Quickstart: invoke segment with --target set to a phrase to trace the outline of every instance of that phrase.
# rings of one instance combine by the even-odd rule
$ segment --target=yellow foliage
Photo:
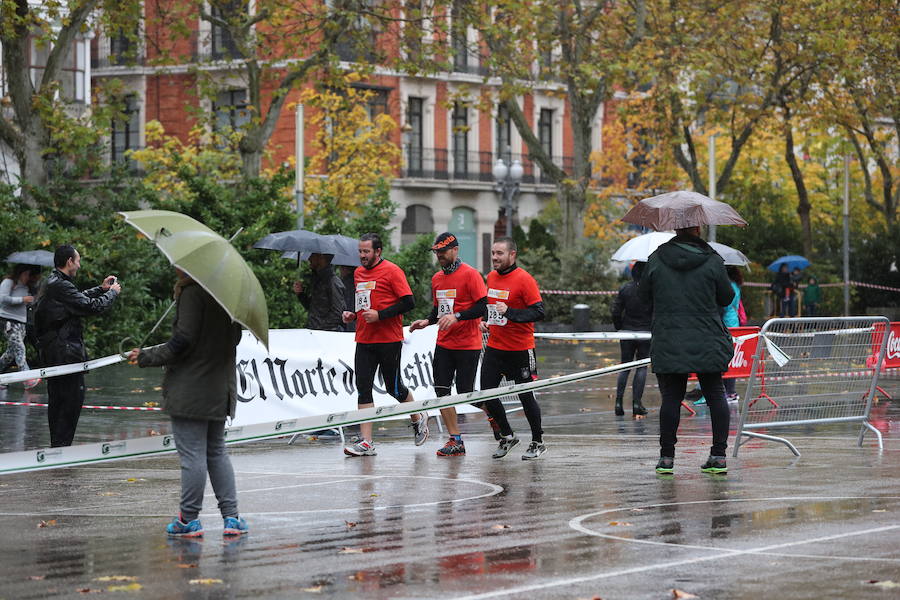
[[[391,179],[400,158],[400,148],[388,138],[397,128],[396,122],[386,114],[379,114],[370,119],[367,109],[367,101],[371,93],[365,90],[348,87],[338,92],[334,90],[319,91],[308,89],[301,94],[301,103],[314,108],[308,120],[315,130],[317,151],[310,159],[306,189],[311,198],[327,198],[338,211],[350,211],[368,196],[374,182],[380,178]]]

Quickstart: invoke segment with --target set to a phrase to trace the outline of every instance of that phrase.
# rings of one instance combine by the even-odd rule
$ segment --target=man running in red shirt
[[[439,328],[433,362],[434,386],[437,397],[449,396],[455,375],[457,393],[472,392],[482,347],[482,334],[479,326],[486,307],[486,288],[480,272],[459,260],[459,242],[453,234],[446,232],[439,235],[431,249],[435,254],[442,269],[432,277],[432,289],[433,309],[428,318],[415,321],[410,326],[410,332],[437,323]],[[458,428],[457,415],[454,407],[440,409],[450,437],[444,447],[437,451],[438,456],[465,456],[465,448]]]
[[[495,240],[491,249],[493,271],[487,276],[487,324],[489,331],[488,346],[485,351],[481,369],[481,390],[497,387],[503,376],[517,383],[531,382],[537,378],[533,322],[544,319],[544,308],[537,284],[532,276],[516,265],[517,245],[512,238],[502,237]],[[547,451],[542,436],[540,408],[532,392],[518,394],[532,432],[532,441],[521,459],[526,460],[537,459]],[[486,402],[487,410],[499,426],[502,436],[493,458],[503,458],[519,441],[511,428],[500,400],[493,399]]]
[[[402,314],[414,308],[414,299],[405,275],[398,266],[382,258],[382,243],[378,234],[368,233],[360,237],[359,248],[360,265],[354,273],[355,291],[355,312],[343,311],[342,318],[345,323],[357,320],[355,363],[355,371],[359,409],[374,407],[372,393],[376,371],[379,367],[388,393],[400,402],[412,402],[414,398],[402,381],[400,374],[401,351],[403,338]],[[361,439],[356,443],[343,449],[348,456],[374,456],[376,452],[372,440],[372,422],[360,423]],[[427,417],[423,412],[411,416],[417,446],[422,445],[428,437]]]

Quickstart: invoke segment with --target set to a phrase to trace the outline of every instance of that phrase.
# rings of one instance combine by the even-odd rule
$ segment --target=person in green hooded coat
[[[655,470],[660,473],[672,473],[681,406],[689,375],[696,372],[706,398],[712,423],[712,445],[709,458],[700,470],[710,473],[723,473],[727,471],[725,456],[729,426],[729,408],[724,396],[722,376],[733,356],[732,340],[722,321],[722,307],[728,306],[735,296],[722,258],[701,238],[699,226],[676,230],[676,237],[659,247],[650,257],[639,286],[638,295],[653,306],[650,355],[652,368],[657,377],[662,398],[660,414],[660,459]]]

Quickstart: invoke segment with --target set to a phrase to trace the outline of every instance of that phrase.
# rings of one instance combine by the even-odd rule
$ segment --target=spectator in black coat
[[[633,280],[620,289],[613,303],[611,312],[614,326],[617,331],[650,332],[652,317],[652,306],[641,299],[637,294],[638,284],[646,263],[637,261],[632,268],[631,273]],[[620,340],[621,358],[622,363],[648,358],[650,353],[650,339],[644,340]],[[641,402],[646,380],[647,367],[641,367],[635,370],[632,386],[632,406],[633,416],[638,417],[646,415],[647,411]],[[615,413],[619,416],[624,415],[623,398],[630,371],[623,371],[618,374]]]

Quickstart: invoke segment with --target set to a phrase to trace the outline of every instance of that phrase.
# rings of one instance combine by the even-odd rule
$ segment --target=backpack
[[[737,314],[739,322],[739,326],[745,326],[749,319],[744,307],[742,299],[739,302],[737,309]]]
[[[40,286],[33,302],[26,306],[25,341],[35,348],[40,350],[39,341],[35,325],[35,317],[41,303],[45,296],[45,286],[43,281]]]

